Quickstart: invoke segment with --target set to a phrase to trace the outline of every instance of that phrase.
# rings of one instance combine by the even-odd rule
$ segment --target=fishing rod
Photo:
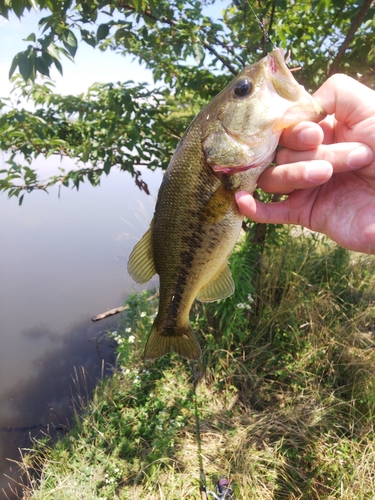
[[[216,492],[207,490],[206,479],[203,464],[202,444],[201,437],[199,412],[198,407],[196,389],[199,381],[203,376],[203,369],[198,361],[198,370],[195,370],[194,363],[192,360],[190,366],[192,377],[193,393],[196,428],[196,432],[198,448],[199,476],[200,474],[200,491],[202,500],[208,500],[208,496],[212,497],[216,500],[234,500],[233,491],[227,478],[223,477],[216,482]]]

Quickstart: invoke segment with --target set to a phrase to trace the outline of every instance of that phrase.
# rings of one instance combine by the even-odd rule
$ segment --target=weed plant
[[[197,302],[190,316],[203,348],[202,376],[195,392],[201,429],[202,459],[209,489],[221,475],[229,477],[234,486],[235,498],[252,500],[333,499],[358,500],[375,498],[375,447],[374,424],[375,402],[375,261],[373,257],[351,253],[311,234],[290,235],[284,232],[277,237],[278,244],[260,248],[249,243],[249,238],[241,238],[231,259],[231,266],[236,284],[235,294],[227,300],[203,306]],[[41,440],[25,455],[22,466],[30,481],[23,498],[32,500],[111,499],[199,499],[199,467],[192,378],[189,363],[172,354],[149,365],[142,361],[142,352],[157,307],[156,300],[148,300],[149,292],[129,297],[130,310],[124,316],[121,330],[110,333],[118,345],[118,362],[112,377],[99,385],[86,407],[77,412],[75,425],[66,437],[54,445]]]

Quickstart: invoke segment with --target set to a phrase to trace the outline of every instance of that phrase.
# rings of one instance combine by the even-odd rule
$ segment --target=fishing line
[[[261,29],[266,40],[267,41],[272,45],[273,49],[277,49],[277,48],[273,43],[270,36],[263,23],[260,19],[258,15],[256,13],[250,2],[250,0],[247,0],[247,4],[248,4]],[[288,50],[287,56],[284,62],[285,62],[286,65],[290,60],[291,52],[292,51]],[[290,68],[288,69],[292,72],[301,70],[302,68],[303,67],[299,66],[294,68]],[[273,14],[271,14],[272,18]]]
[[[191,361],[190,366],[192,377],[194,407],[196,427],[196,431],[198,450],[199,476],[200,474],[200,489],[202,500],[207,500],[207,491],[205,474],[203,464],[202,447],[200,427],[200,422],[198,406],[197,399],[197,394],[196,389],[199,381],[202,376],[202,372],[200,371],[196,372],[193,361]]]
[[[250,8],[260,27],[266,40],[272,45],[273,49],[276,49],[276,47],[273,43],[268,32],[265,27],[263,23],[260,19],[258,15],[256,13],[250,2],[250,0],[247,0],[247,2]]]

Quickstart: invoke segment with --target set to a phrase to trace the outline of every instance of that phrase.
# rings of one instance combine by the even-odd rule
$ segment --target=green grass
[[[304,499],[375,499],[375,446],[374,425],[375,403],[375,261],[373,257],[353,254],[314,236],[293,236],[282,234],[276,239],[279,244],[264,248],[261,260],[259,250],[241,239],[232,258],[232,268],[237,289],[231,298],[204,307],[197,303],[190,316],[204,349],[202,375],[196,394],[201,427],[202,458],[209,488],[213,489],[216,480],[225,474],[233,481],[236,498],[261,500]],[[75,426],[65,438],[55,444],[42,440],[25,456],[22,465],[30,483],[23,498],[35,500],[106,499],[199,499],[199,467],[193,389],[189,364],[173,355],[151,364],[142,363],[142,351],[156,308],[155,300],[147,301],[147,293],[129,298],[130,309],[120,330],[112,335],[118,342],[118,362],[113,376],[99,384],[88,404],[77,413]]]

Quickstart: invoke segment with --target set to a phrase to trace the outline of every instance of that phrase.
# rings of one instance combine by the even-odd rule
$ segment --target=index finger
[[[373,115],[375,110],[375,95],[374,91],[350,77],[343,74],[335,74],[325,81],[321,87],[314,93],[314,97],[329,115],[335,115],[336,120],[340,122],[345,123],[350,127]]]
[[[280,138],[279,144],[287,148],[298,151],[304,151],[317,148],[323,141],[324,135],[323,131],[318,124],[311,122],[301,122],[284,130]]]

